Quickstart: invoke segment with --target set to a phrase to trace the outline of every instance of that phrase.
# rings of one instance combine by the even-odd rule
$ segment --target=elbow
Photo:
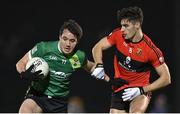
[[[171,78],[169,78],[167,83],[169,84],[167,85],[171,84]]]
[[[16,65],[16,69],[18,73],[20,73],[19,66],[19,62],[17,62]]]
[[[19,62],[17,62],[16,65],[16,69],[18,73],[24,72],[25,70],[25,65],[23,63]]]
[[[18,68],[19,64],[17,62],[16,64],[16,70],[18,70]]]
[[[97,43],[92,49],[92,53],[94,53],[96,49],[97,45]]]
[[[166,79],[166,84],[165,82],[166,86],[171,84],[171,79],[169,74]]]

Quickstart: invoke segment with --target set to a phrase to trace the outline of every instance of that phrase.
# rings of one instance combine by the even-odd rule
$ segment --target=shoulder
[[[116,28],[113,30],[112,31],[109,35],[110,37],[111,34],[115,34],[120,33],[121,35],[121,30],[120,29],[122,28],[119,27],[117,28]]]
[[[38,43],[35,45],[39,48],[48,49],[54,49],[55,48],[56,50],[58,43],[58,41],[42,41]]]
[[[163,63],[162,59],[163,57],[163,53],[162,52],[153,42],[147,35],[145,35],[143,41],[144,39],[144,41],[146,44],[148,48],[147,50],[148,50],[149,57],[151,57],[158,58],[161,63]]]
[[[58,41],[42,41],[36,44],[39,45],[44,45],[46,46],[51,45],[49,46],[54,45],[58,43]]]
[[[85,52],[81,50],[77,50],[76,53],[79,57],[85,57],[86,56]]]
[[[122,37],[122,33],[120,29],[122,29],[120,27],[115,29],[107,36],[107,38],[108,40],[111,45],[113,45],[120,41],[121,41]]]
[[[148,47],[152,49],[157,48],[157,47],[153,42],[148,36],[144,34],[144,36],[143,40]]]
[[[117,28],[116,28],[111,32],[116,32],[120,31],[121,28],[119,27]]]

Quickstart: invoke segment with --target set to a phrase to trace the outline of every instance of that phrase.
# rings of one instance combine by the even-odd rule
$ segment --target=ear
[[[59,41],[61,39],[61,35],[59,35]]]
[[[140,22],[135,22],[135,26],[136,28],[140,28],[141,27]]]

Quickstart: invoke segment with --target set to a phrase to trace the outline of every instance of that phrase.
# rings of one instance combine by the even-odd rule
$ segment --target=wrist
[[[145,94],[145,92],[143,88],[144,87],[139,87],[140,91],[141,94]]]
[[[96,67],[103,67],[103,63],[96,63]]]
[[[106,75],[105,75],[104,79],[106,82],[110,82],[110,77]]]

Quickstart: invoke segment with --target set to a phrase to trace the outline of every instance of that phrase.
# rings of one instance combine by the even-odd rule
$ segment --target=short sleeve
[[[164,62],[164,58],[163,54],[159,48],[155,47],[154,46],[149,54],[150,60],[150,61],[153,67],[157,67],[164,63],[165,61]]]
[[[44,47],[43,49],[44,45],[43,47],[44,43],[42,42],[38,43],[29,51],[29,56],[32,57],[43,57],[44,53]]]
[[[118,42],[117,41],[118,36],[119,38],[120,28],[116,28],[118,29],[113,30],[107,37],[108,42],[112,45],[114,45]]]

